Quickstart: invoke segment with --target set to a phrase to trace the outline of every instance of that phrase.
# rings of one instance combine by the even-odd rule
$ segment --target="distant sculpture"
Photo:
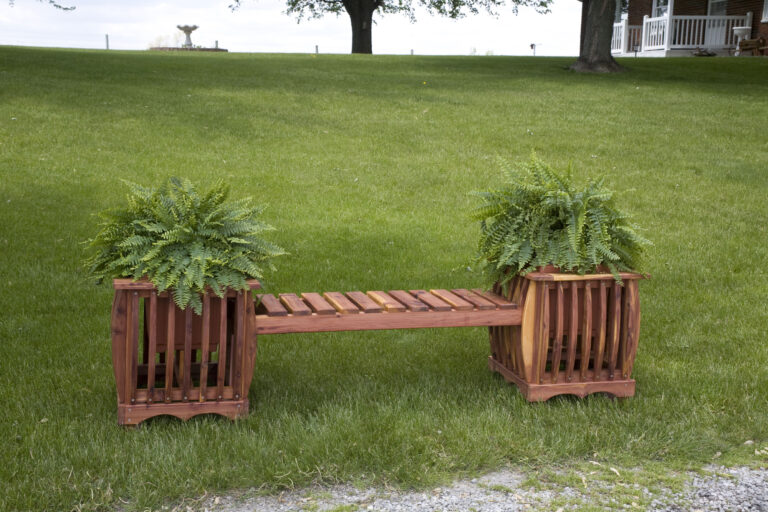
[[[178,25],[177,28],[186,34],[186,39],[182,47],[187,48],[192,48],[193,46],[190,36],[192,32],[199,27],[196,25]]]

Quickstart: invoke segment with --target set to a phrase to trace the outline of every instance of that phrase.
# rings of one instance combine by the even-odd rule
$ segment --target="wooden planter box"
[[[118,397],[118,425],[135,425],[148,418],[164,414],[186,419],[198,414],[215,413],[234,419],[248,413],[248,392],[252,378],[257,347],[255,329],[254,302],[250,292],[228,290],[223,299],[211,293],[204,295],[202,315],[195,315],[191,309],[180,310],[167,292],[159,293],[150,282],[135,282],[129,279],[116,279],[113,283],[115,291],[111,317],[112,329],[112,357]],[[258,281],[248,281],[251,289],[260,288]]]
[[[488,367],[517,385],[528,401],[543,401],[560,394],[572,394],[583,397],[590,393],[603,392],[619,397],[634,396],[635,382],[631,377],[639,337],[640,313],[638,282],[644,275],[632,273],[620,273],[624,285],[617,283],[612,274],[596,274],[580,275],[543,271],[513,278],[507,298],[522,306],[522,325],[490,327],[491,354]],[[496,285],[493,291],[502,295],[501,287]]]

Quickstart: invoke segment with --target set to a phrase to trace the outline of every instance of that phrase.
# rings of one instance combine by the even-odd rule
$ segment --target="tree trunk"
[[[569,69],[580,72],[606,73],[622,71],[623,69],[614,59],[611,54],[611,43],[613,26],[616,10],[616,0],[582,0],[583,4],[582,11],[582,25],[580,51],[579,59]]]
[[[343,3],[350,18],[352,33],[352,53],[372,54],[372,19],[373,13],[377,6],[376,1],[370,0],[348,0]]]

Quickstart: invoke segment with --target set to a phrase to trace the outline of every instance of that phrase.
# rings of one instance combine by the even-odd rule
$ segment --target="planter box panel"
[[[617,283],[611,274],[576,275],[540,273],[532,273],[524,277],[514,277],[507,294],[508,299],[522,304],[522,322],[520,326],[503,326],[490,328],[491,348],[489,367],[517,385],[529,400],[543,400],[558,394],[575,394],[581,396],[595,392],[607,392],[619,396],[630,396],[634,391],[634,382],[631,376],[639,336],[640,314],[638,287],[639,274],[621,273],[623,284]],[[502,290],[497,286],[494,291],[498,293]]]

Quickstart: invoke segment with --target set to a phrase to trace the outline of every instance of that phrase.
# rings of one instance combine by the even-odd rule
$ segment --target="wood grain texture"
[[[125,380],[125,366],[124,355],[126,351],[127,323],[128,322],[127,309],[127,292],[123,290],[116,290],[112,305],[111,320],[112,362],[118,397],[118,403],[126,403]]]
[[[406,307],[388,294],[382,291],[368,291],[367,295],[378,304],[383,307],[385,311],[393,313],[406,311]]]
[[[272,317],[265,315],[256,315],[256,334],[279,334],[284,333],[375,330],[444,327],[455,327],[509,325],[519,324],[521,316],[519,310],[494,311],[454,311],[442,312],[432,311],[422,312],[392,313],[384,312],[372,314],[321,316],[317,315],[306,317]]]
[[[347,297],[362,311],[365,313],[378,313],[382,311],[382,307],[364,293],[359,291],[346,292]]]
[[[388,291],[389,295],[399,302],[406,306],[407,310],[416,312],[423,311],[427,311],[430,309],[428,305],[422,302],[409,293],[403,290],[396,290],[392,291]]]
[[[338,313],[343,314],[358,314],[360,311],[355,304],[351,301],[343,294],[339,292],[325,292],[323,296],[327,302],[333,306]]]
[[[430,293],[451,305],[452,308],[458,311],[469,311],[475,308],[473,305],[449,291],[444,289],[431,289]]]
[[[311,315],[312,311],[310,307],[300,298],[296,294],[290,293],[284,293],[279,295],[280,301],[293,316],[302,316]]]
[[[457,296],[473,305],[475,309],[482,310],[489,310],[496,309],[496,305],[492,302],[488,300],[481,296],[475,294],[465,289],[453,289],[450,291]]]
[[[318,315],[335,315],[336,311],[334,307],[323,299],[323,298],[319,293],[310,292],[310,293],[301,293],[302,298],[307,302],[312,310]]]
[[[551,371],[552,373],[552,382],[557,384],[559,377],[562,350],[562,345],[564,330],[564,309],[565,305],[564,298],[564,288],[562,282],[558,282],[555,289],[555,328],[552,355]]]
[[[593,316],[592,309],[592,296],[591,285],[588,280],[585,284],[583,299],[583,315],[581,327],[581,348],[579,368],[581,381],[586,381],[588,373],[591,349],[592,349],[592,320]]]
[[[260,304],[265,310],[268,315],[273,316],[288,316],[288,311],[283,305],[277,298],[270,294],[258,294],[257,298],[260,302]]]
[[[202,323],[201,344],[200,383],[199,401],[204,401],[207,387],[209,360],[210,335],[211,331],[210,327],[211,311],[211,299],[210,294],[205,294],[203,297],[202,313],[203,319]]]
[[[431,294],[425,290],[409,290],[411,294],[423,303],[428,305],[432,310],[437,311],[451,311],[452,309],[451,305],[437,297]]]
[[[607,326],[606,327],[608,306],[606,280],[599,281],[599,299],[598,306],[599,316],[595,341],[596,343],[593,364],[595,380],[600,380],[602,372]]]
[[[480,296],[492,303],[499,309],[514,309],[518,307],[518,305],[505,299],[504,297],[495,293],[488,291],[484,291],[481,289],[472,289],[471,291],[475,294]]]

